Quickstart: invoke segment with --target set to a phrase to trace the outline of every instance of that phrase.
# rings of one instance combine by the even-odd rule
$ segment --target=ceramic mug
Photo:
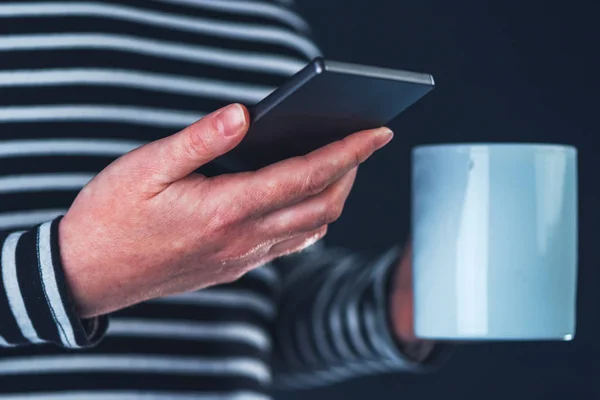
[[[417,337],[429,339],[470,340],[571,340],[575,336],[578,214],[577,197],[577,150],[570,146],[543,144],[445,144],[416,147],[412,153],[412,218],[415,331]]]

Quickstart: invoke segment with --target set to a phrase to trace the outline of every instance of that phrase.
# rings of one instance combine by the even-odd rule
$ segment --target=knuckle
[[[327,205],[324,209],[322,217],[323,225],[331,223],[337,221],[341,216],[343,209],[342,205],[337,202],[334,202]]]
[[[332,206],[330,213],[330,215],[332,219],[332,221],[336,221],[337,220],[341,217],[343,210],[343,206],[340,204],[336,203],[336,205]]]
[[[195,157],[202,155],[209,155],[213,153],[215,148],[215,143],[214,136],[210,132],[204,131],[199,132],[194,130],[195,129],[190,129],[184,137],[184,150],[188,156]]]
[[[237,227],[247,219],[247,208],[249,207],[246,202],[234,195],[232,195],[232,191],[229,186],[218,185],[214,185],[205,192],[205,199],[197,205],[203,209],[203,213],[212,221],[212,225],[225,229],[229,229]],[[210,199],[210,205],[209,203],[206,199]]]
[[[326,180],[324,179],[326,174],[325,170],[322,168],[316,168],[307,174],[306,174],[303,181],[302,188],[303,193],[307,193],[309,195],[314,195],[319,193],[325,189],[325,184]]]
[[[347,162],[354,166],[358,166],[368,158],[368,155],[363,154],[362,148],[356,144],[354,137],[348,136],[341,140],[345,148],[349,148]]]
[[[268,178],[264,183],[261,188],[256,188],[254,195],[262,195],[267,198],[276,197],[280,195],[286,191],[285,185],[280,183],[276,178]],[[256,197],[258,196],[253,196]]]
[[[304,179],[301,189],[302,193],[307,193],[309,196],[318,192],[319,186],[312,175],[308,174]]]
[[[364,161],[365,157],[358,151],[354,151],[353,154],[353,158],[352,160],[353,166],[357,166],[361,164]]]

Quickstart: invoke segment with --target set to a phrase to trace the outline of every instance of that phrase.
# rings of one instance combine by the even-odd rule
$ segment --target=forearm
[[[407,348],[396,335],[390,316],[391,311],[388,284],[397,266],[400,248],[394,248],[379,257],[369,257],[363,254],[354,254],[341,249],[314,250],[293,261],[289,261],[294,269],[285,278],[276,330],[275,363],[276,385],[282,387],[307,387],[326,384],[362,375],[392,371],[415,371],[423,369],[422,360],[412,358]]]
[[[60,257],[58,238],[58,225],[60,218],[25,231],[11,232],[0,232],[0,267],[1,271],[0,290],[0,347],[9,347],[48,343],[70,348],[78,348],[93,345],[106,330],[106,320],[95,319],[83,321],[78,318],[72,306],[66,285]]]

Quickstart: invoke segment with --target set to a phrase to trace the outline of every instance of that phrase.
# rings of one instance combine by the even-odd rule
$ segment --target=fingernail
[[[377,130],[376,133],[375,146],[375,150],[379,150],[391,141],[394,135],[392,131],[389,128],[385,127]]]
[[[215,124],[219,133],[226,137],[236,136],[241,133],[242,129],[246,124],[246,113],[243,107],[239,104],[232,104],[225,108],[215,116]]]

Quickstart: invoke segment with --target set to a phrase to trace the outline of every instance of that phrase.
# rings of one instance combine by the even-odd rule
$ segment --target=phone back
[[[430,91],[434,86],[432,75],[335,62],[317,58],[255,106],[250,108],[251,126],[244,140],[229,154],[239,160],[241,169],[254,170],[287,158],[305,154],[357,131],[383,126]]]

